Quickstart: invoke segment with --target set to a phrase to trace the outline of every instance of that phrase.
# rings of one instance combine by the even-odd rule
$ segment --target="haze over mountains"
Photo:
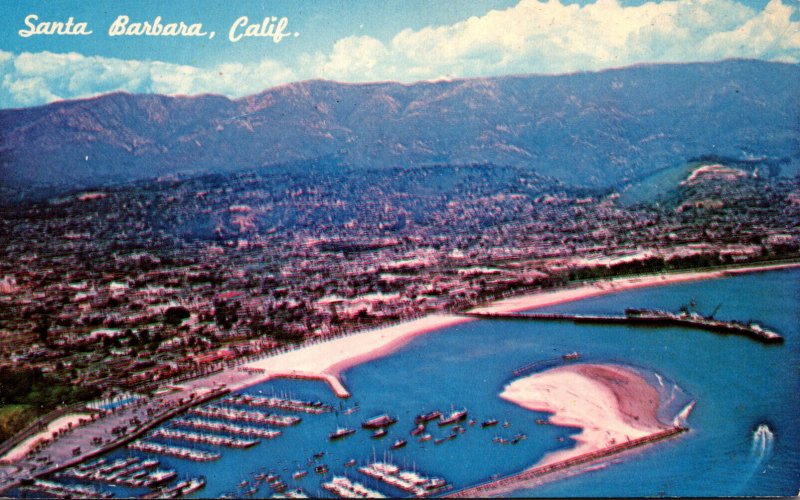
[[[706,156],[760,161],[776,172],[795,172],[800,161],[800,98],[795,82],[800,81],[800,66],[741,59],[714,63],[640,66],[608,71],[557,76],[514,76],[404,85],[399,83],[345,84],[315,80],[286,85],[236,100],[214,95],[178,97],[116,93],[89,99],[59,102],[34,108],[0,110],[0,201],[6,202],[140,179],[197,172],[224,172],[275,167],[306,168],[308,163],[369,169],[440,164],[489,164],[525,167],[575,185],[606,187]]]

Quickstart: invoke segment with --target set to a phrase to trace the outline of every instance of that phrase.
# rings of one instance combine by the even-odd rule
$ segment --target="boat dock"
[[[570,321],[576,323],[611,324],[624,324],[666,327],[677,326],[704,330],[722,334],[733,334],[746,336],[764,343],[780,343],[784,340],[781,335],[755,324],[747,324],[734,321],[724,321],[706,317],[696,314],[678,314],[657,310],[628,310],[625,315],[618,316],[612,315],[594,315],[543,313],[501,313],[471,312],[463,313],[467,316],[482,319],[497,319],[555,321]]]
[[[315,414],[320,414],[334,411],[334,407],[318,402],[304,401],[284,398],[272,397],[264,397],[247,394],[230,395],[222,400],[223,403],[247,406],[263,407],[279,409],[287,411]]]
[[[215,421],[186,418],[180,418],[172,421],[173,427],[193,428],[197,430],[212,431],[238,435],[271,439],[280,435],[281,431],[274,430],[260,427],[242,426]]]
[[[358,469],[360,473],[410,494],[415,497],[423,497],[431,495],[441,491],[449,486],[444,479],[427,477],[412,471],[402,470],[396,465],[384,462],[374,462]]]
[[[299,417],[291,416],[286,416],[256,411],[238,410],[217,405],[208,405],[203,407],[190,409],[188,413],[196,416],[210,418],[241,422],[245,422],[285,427],[298,424],[301,420]]]
[[[214,452],[210,452],[162,444],[148,441],[137,441],[128,445],[129,449],[146,453],[157,454],[177,458],[190,460],[198,462],[205,462],[217,460],[221,458],[221,454]]]
[[[162,428],[155,431],[150,435],[153,437],[159,437],[172,440],[180,440],[194,443],[207,444],[217,446],[222,446],[232,448],[250,448],[260,443],[259,439],[247,439],[209,434],[198,432],[193,432]]]
[[[636,448],[676,436],[689,430],[685,427],[677,426],[650,435],[635,439],[557,462],[537,467],[515,474],[457,491],[447,495],[448,498],[465,498],[488,497],[501,491],[505,491],[518,485],[523,482],[540,478],[547,475],[566,470],[595,461],[602,459]]]

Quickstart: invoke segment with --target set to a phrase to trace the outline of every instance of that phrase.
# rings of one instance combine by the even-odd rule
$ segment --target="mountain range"
[[[318,80],[288,84],[235,100],[219,95],[173,96],[116,93],[28,108],[0,110],[0,201],[7,202],[156,177],[278,168],[344,167],[369,169],[444,164],[453,165],[488,164],[524,167],[576,186],[609,187],[705,157],[768,163],[773,172],[796,172],[800,163],[800,75],[799,65],[748,60],[731,60],[714,63],[643,65],[619,69],[554,76],[509,76],[407,84],[393,83],[347,84]]]

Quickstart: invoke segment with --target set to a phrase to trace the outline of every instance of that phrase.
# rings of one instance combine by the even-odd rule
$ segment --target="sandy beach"
[[[476,308],[469,312],[494,313],[509,313],[550,306],[602,295],[640,288],[666,285],[687,282],[720,278],[740,274],[770,271],[800,267],[797,263],[763,266],[751,266],[725,270],[660,274],[596,281],[590,284],[574,286],[552,291],[540,292],[502,300],[493,303],[487,306]]]
[[[315,378],[328,381],[333,386],[339,383],[336,377],[348,368],[389,354],[418,336],[432,331],[468,322],[475,319],[462,316],[447,314],[434,314],[388,327],[371,330],[320,342],[292,351],[258,360],[243,366],[248,369],[263,370],[263,374],[228,384],[233,391],[277,377],[286,376],[290,377]],[[725,270],[647,275],[598,281],[588,284],[504,299],[483,307],[475,308],[469,312],[509,313],[539,308],[602,295],[639,288],[718,278],[736,274],[800,267],[800,264],[783,264],[770,266],[754,266]]]
[[[557,451],[546,456],[536,466],[548,464],[652,434],[667,428],[658,421],[657,414],[659,399],[657,391],[635,372],[622,366],[608,365],[578,364],[558,367],[514,381],[505,388],[500,397],[528,409],[553,413],[548,419],[552,424],[582,428],[582,432],[574,437],[577,444],[574,448]]]
[[[282,376],[287,377],[316,378],[328,380],[350,367],[387,355],[420,335],[436,330],[464,323],[473,319],[461,316],[436,314],[384,328],[366,331],[317,343],[279,355],[266,358],[243,365],[248,369],[264,370],[264,374],[255,381],[251,380],[246,381],[243,386]],[[233,385],[232,389],[239,388]]]

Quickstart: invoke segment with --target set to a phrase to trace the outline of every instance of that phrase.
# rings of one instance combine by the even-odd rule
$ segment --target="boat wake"
[[[741,475],[741,490],[745,490],[747,485],[756,473],[764,472],[766,464],[772,456],[774,444],[774,434],[770,428],[766,423],[762,423],[753,431],[750,455],[745,473]]]
[[[766,462],[771,457],[774,444],[774,435],[772,431],[766,423],[761,423],[753,433],[753,438],[751,448],[751,456],[753,460],[754,472]]]

